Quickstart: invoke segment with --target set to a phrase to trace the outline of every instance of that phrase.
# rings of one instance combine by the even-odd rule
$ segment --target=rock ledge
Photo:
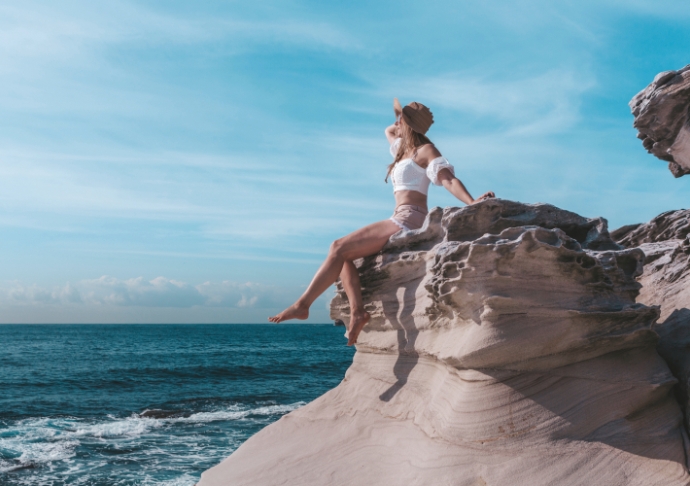
[[[610,238],[605,219],[588,219],[546,204],[529,205],[499,200],[490,200],[464,208],[432,209],[422,229],[396,235],[381,253],[358,262],[371,322],[362,334],[354,360],[341,385],[257,433],[221,464],[204,473],[199,485],[263,485],[426,484],[513,486],[517,484],[542,485],[690,485],[681,410],[671,391],[677,382],[655,349],[659,338],[652,330],[660,309],[636,303],[644,256],[639,248],[624,249]],[[332,318],[348,320],[347,302],[341,288],[332,303]]]

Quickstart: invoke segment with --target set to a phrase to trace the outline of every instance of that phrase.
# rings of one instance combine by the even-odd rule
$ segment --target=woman
[[[371,224],[333,242],[328,255],[305,292],[294,304],[275,316],[268,318],[272,322],[277,323],[290,319],[308,319],[310,304],[340,277],[350,304],[351,314],[348,329],[348,345],[356,344],[359,333],[371,317],[363,306],[359,276],[353,260],[378,253],[394,233],[421,228],[427,214],[427,193],[430,182],[443,186],[457,198],[468,205],[493,197],[494,192],[488,192],[474,200],[461,181],[454,176],[454,169],[425,135],[434,120],[429,109],[420,103],[413,102],[403,108],[395,98],[394,105],[396,122],[384,130],[395,160],[388,166],[388,175],[392,179],[396,204],[393,216],[389,219]]]

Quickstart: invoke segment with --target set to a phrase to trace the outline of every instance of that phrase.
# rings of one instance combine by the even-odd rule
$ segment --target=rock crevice
[[[644,272],[636,278],[642,286],[637,301],[644,304],[660,306],[660,321],[652,328],[661,336],[657,349],[659,353],[666,361],[679,382],[676,392],[678,399],[684,410],[686,427],[690,432],[690,210],[676,210],[663,213],[653,219],[648,223],[623,227],[613,232],[613,237],[617,239],[619,244],[640,249],[646,255]]]

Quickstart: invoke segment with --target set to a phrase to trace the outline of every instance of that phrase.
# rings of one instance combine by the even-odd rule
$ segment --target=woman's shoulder
[[[424,163],[425,166],[432,160],[436,158],[441,156],[441,154],[433,143],[429,143],[422,145],[417,148],[417,159],[420,163]]]

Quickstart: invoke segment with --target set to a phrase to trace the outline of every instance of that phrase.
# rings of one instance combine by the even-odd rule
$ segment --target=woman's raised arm
[[[385,129],[385,134],[387,139],[390,145],[391,144],[392,145],[396,138],[400,137],[399,131],[399,127],[397,124],[393,124]]]

